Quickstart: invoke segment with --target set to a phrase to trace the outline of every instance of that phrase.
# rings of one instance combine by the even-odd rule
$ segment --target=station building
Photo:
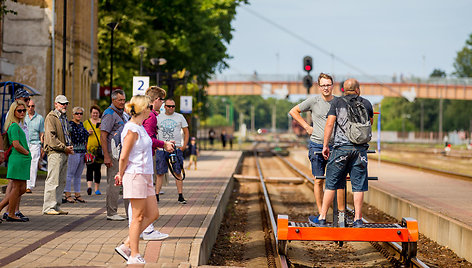
[[[97,48],[98,0],[77,0],[67,1],[66,13],[66,54],[65,69],[63,69],[63,44],[64,0],[19,0],[15,2],[8,0],[4,2],[8,10],[14,10],[17,14],[9,13],[3,16],[0,32],[1,40],[0,69],[1,81],[13,81],[28,85],[39,91],[41,95],[34,97],[37,112],[44,116],[54,107],[54,99],[56,95],[62,94],[63,86],[63,72],[65,72],[65,94],[70,102],[69,117],[72,112],[72,106],[84,106],[87,115],[90,106],[95,103],[97,92],[91,93],[96,90],[97,74],[98,52]]]

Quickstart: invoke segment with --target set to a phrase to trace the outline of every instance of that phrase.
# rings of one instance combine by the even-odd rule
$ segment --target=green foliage
[[[446,72],[440,69],[436,69],[438,68],[434,69],[432,73],[431,72],[430,77],[446,77]]]
[[[404,122],[405,131],[421,131],[421,112],[423,109],[423,127],[424,131],[433,131],[437,132],[439,129],[439,99],[416,99],[415,102],[409,102],[403,98],[398,98],[388,97],[383,99],[381,103],[382,121],[382,130],[397,131],[402,131]],[[444,100],[443,105],[443,131],[469,130],[472,118],[471,114],[467,112],[472,105],[472,101],[460,100]]]
[[[456,71],[453,73],[459,77],[472,77],[472,33],[467,41],[466,39],[466,44],[461,51],[458,52],[453,65]]]
[[[114,85],[123,87],[129,96],[131,92],[132,77],[139,74],[141,53],[138,46],[143,46],[147,48],[143,55],[143,75],[150,75],[152,85],[158,68],[164,81],[163,88],[174,87],[171,78],[174,73],[184,69],[188,71],[186,78],[179,84],[186,85],[190,82],[186,80],[190,77],[194,78],[193,84],[201,86],[206,84],[208,78],[217,71],[227,67],[226,60],[230,58],[226,47],[232,39],[232,31],[231,22],[235,16],[237,6],[246,2],[246,0],[162,0],[158,1],[150,0],[135,1],[129,0],[99,0],[99,28],[98,32],[99,54],[99,82],[103,85],[109,85],[110,61],[110,30],[106,25],[112,21],[119,22],[118,27],[114,34]],[[160,66],[153,66],[150,61],[151,58],[166,58],[167,64]]]
[[[217,114],[210,117],[206,120],[202,122],[202,126],[207,127],[215,127],[223,126],[227,126],[231,125],[229,123],[224,116],[220,114]]]
[[[17,15],[17,12],[14,10],[8,8],[5,2],[7,1],[5,0],[0,0],[0,15],[2,15],[2,16],[7,14],[9,13],[13,13],[11,14]],[[10,0],[13,2],[17,2],[19,0]]]

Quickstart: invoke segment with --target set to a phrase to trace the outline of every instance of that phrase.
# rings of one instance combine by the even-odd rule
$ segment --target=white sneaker
[[[159,194],[162,194],[160,195],[164,194],[164,191],[163,190],[160,190]]]
[[[144,259],[142,258],[140,254],[137,254],[137,255],[133,257],[134,256],[130,256],[127,262],[127,264],[144,264],[146,263]]]
[[[162,233],[161,233],[158,231],[154,230],[154,231],[148,233],[144,232],[143,235],[143,239],[146,240],[162,240],[168,237],[170,235]]]
[[[117,214],[112,216],[107,216],[107,220],[116,221],[123,221],[127,219]]]
[[[121,244],[121,245],[115,248],[115,251],[122,257],[127,261],[128,261],[129,257],[131,254],[131,249],[127,247],[123,244]]]

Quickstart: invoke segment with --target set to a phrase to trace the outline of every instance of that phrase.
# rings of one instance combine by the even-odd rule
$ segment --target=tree
[[[164,88],[176,90],[175,78],[171,75],[185,68],[188,72],[185,78],[194,77],[197,85],[205,85],[212,74],[227,67],[226,60],[230,58],[226,46],[232,39],[232,31],[231,22],[235,16],[237,6],[247,2],[246,0],[164,0],[157,1],[149,0],[137,1],[127,0],[100,0],[99,12],[99,81],[103,84],[108,84],[109,78],[109,66],[110,30],[106,25],[113,20],[120,23],[114,37],[114,84],[123,86],[130,93],[131,77],[138,74],[140,58],[138,46],[143,45],[147,48],[143,61],[145,74],[155,76],[158,66],[151,66],[150,58],[165,58],[168,62],[160,68],[161,76],[165,82]],[[184,80],[179,83],[186,85],[188,81]]]
[[[438,68],[434,69],[432,73],[431,72],[430,77],[439,77],[443,78],[446,77],[446,72],[440,69],[436,69]]]
[[[454,73],[456,76],[461,77],[472,77],[472,33],[467,41],[466,39],[466,44],[461,51],[458,52],[453,65],[456,71]]]

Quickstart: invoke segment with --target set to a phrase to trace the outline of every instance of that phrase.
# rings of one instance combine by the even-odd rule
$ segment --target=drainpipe
[[[56,0],[52,0],[52,35],[51,37],[52,41],[51,48],[52,46],[51,65],[51,90],[50,95],[51,100],[50,109],[52,110],[54,106],[54,98],[55,78],[55,27],[56,23],[55,6]]]

